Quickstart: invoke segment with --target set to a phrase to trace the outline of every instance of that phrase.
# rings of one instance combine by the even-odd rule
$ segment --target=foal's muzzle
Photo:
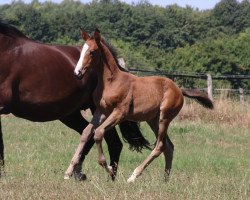
[[[73,73],[77,76],[77,78],[81,80],[82,79],[84,75],[87,70],[88,69],[84,68],[83,69]]]
[[[77,78],[81,80],[83,77],[83,75],[81,71],[80,70],[77,74],[76,72],[74,73],[77,77]]]

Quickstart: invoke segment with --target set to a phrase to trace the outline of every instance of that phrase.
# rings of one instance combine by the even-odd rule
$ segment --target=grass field
[[[221,105],[218,103],[216,110],[212,112],[201,108],[195,104],[186,105],[181,114],[173,123],[169,131],[170,137],[175,145],[175,150],[171,180],[165,184],[163,176],[164,166],[164,159],[162,155],[149,166],[135,184],[127,184],[126,180],[138,164],[150,153],[145,149],[142,154],[129,151],[127,143],[124,146],[119,165],[119,170],[116,182],[109,181],[106,172],[96,163],[97,157],[96,148],[92,149],[84,164],[84,170],[88,178],[85,182],[80,183],[73,180],[63,181],[64,171],[67,167],[75,149],[78,144],[79,136],[58,122],[42,123],[35,123],[9,116],[2,117],[2,122],[5,146],[6,166],[6,177],[0,180],[0,199],[102,199],[204,199],[250,199],[250,117],[249,105],[243,106],[227,103]],[[155,140],[152,133],[146,125],[142,123],[141,127],[145,136],[154,144]],[[194,110],[199,110],[198,114]]]

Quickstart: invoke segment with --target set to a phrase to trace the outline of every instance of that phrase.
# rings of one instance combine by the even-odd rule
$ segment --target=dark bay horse
[[[150,155],[134,171],[127,182],[133,182],[152,161],[163,152],[165,159],[165,176],[169,177],[172,163],[174,146],[168,136],[167,131],[172,120],[177,116],[183,105],[184,96],[190,97],[196,99],[202,106],[212,109],[213,104],[206,94],[193,90],[182,90],[171,80],[167,78],[154,76],[150,77],[139,77],[120,70],[116,59],[101,36],[100,32],[96,30],[91,38],[86,32],[82,31],[82,37],[85,41],[80,58],[77,64],[74,72],[79,77],[87,76],[91,72],[95,74],[98,78],[98,83],[93,94],[94,102],[97,108],[94,113],[93,118],[89,125],[85,128],[81,137],[80,143],[69,167],[66,173],[70,174],[75,170],[75,166],[79,163],[79,158],[85,145],[90,137],[94,134],[94,139],[97,145],[98,153],[98,163],[103,166],[110,175],[114,173],[111,167],[107,165],[105,157],[103,153],[102,142],[105,132],[109,130],[124,120],[141,121],[146,121],[150,126],[156,137],[156,144]]]
[[[81,80],[76,79],[73,72],[75,66],[80,56],[80,48],[72,46],[47,45],[39,43],[28,38],[16,28],[12,26],[0,21],[0,114],[7,114],[11,113],[18,117],[34,121],[42,122],[54,120],[59,120],[67,126],[82,134],[83,129],[89,124],[82,116],[80,110],[87,108],[96,109],[91,99],[92,93],[98,81],[90,75]],[[136,150],[140,150],[149,143],[143,137],[136,123],[127,121],[120,125],[122,134]],[[115,129],[111,129],[105,138],[109,148],[111,166],[116,170],[122,148],[122,144],[118,135]],[[4,164],[4,147],[2,135],[2,131],[0,131],[0,170]],[[84,149],[80,161],[83,162],[85,155],[87,155],[94,143],[93,137],[88,142]],[[84,179],[84,174],[81,173],[81,163],[75,173],[75,178],[80,179]],[[135,139],[130,140],[132,134]]]

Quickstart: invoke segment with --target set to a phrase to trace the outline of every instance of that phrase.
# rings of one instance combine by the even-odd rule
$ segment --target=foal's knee
[[[96,129],[94,136],[94,137],[95,142],[99,142],[102,141],[102,140],[104,136],[104,131],[105,133],[104,129]]]
[[[107,165],[106,160],[104,156],[102,156],[98,158],[98,164],[102,166],[106,166]]]

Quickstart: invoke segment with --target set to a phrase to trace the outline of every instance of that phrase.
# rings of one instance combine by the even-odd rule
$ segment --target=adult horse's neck
[[[101,69],[98,69],[97,72],[99,81],[100,80],[102,80],[103,84],[108,84],[116,80],[116,79],[118,75],[121,71],[119,68],[119,67],[116,60],[106,45],[102,44],[101,50],[102,58],[101,65]]]

